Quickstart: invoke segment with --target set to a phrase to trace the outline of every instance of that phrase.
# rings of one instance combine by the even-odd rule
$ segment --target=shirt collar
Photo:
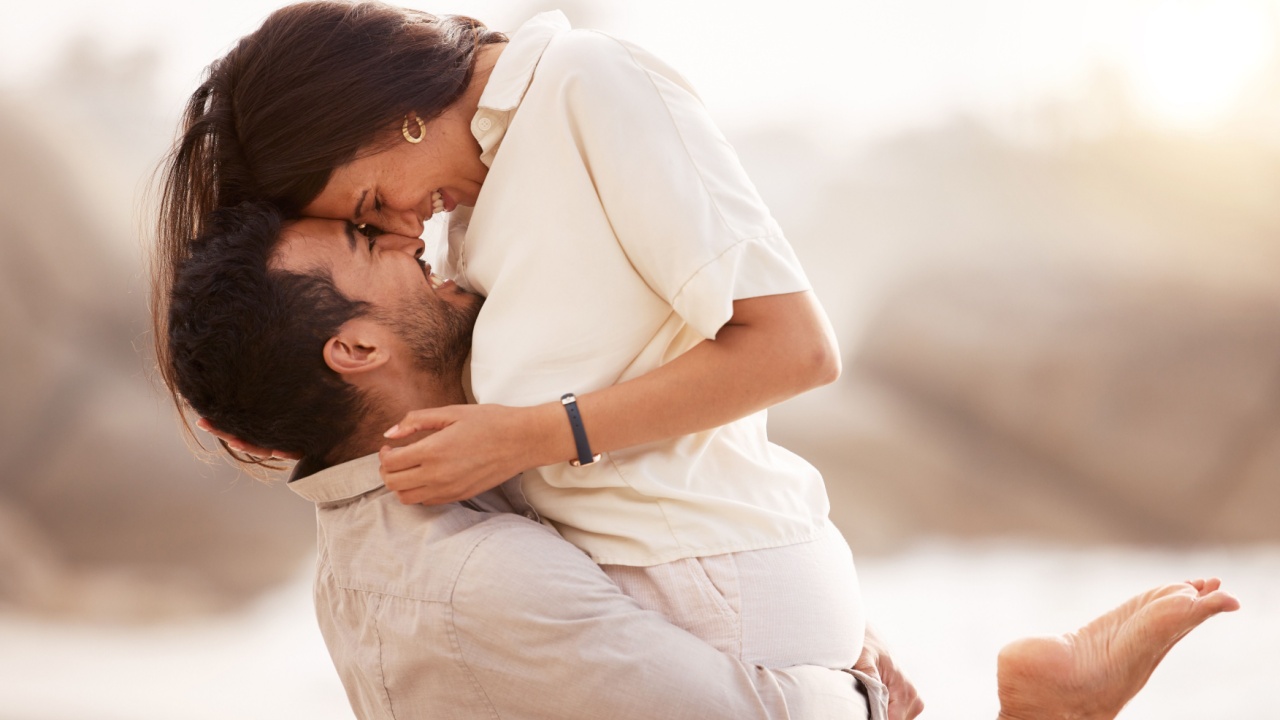
[[[521,101],[544,51],[552,38],[560,33],[570,29],[570,25],[563,12],[556,10],[538,14],[526,22],[511,35],[489,78],[479,101],[479,107],[503,112],[515,109]]]
[[[326,503],[347,500],[383,487],[379,469],[379,457],[377,452],[363,457],[313,472],[315,466],[303,461],[296,466],[288,483],[288,487],[302,497],[317,503]]]
[[[471,131],[481,148],[481,161],[490,167],[504,135],[511,116],[519,106],[532,80],[534,73],[547,46],[555,36],[570,29],[567,19],[561,11],[551,11],[536,15],[513,33],[493,69],[478,103],[477,111],[471,122]]]
[[[287,485],[298,495],[317,504],[344,502],[385,487],[380,474],[380,460],[378,452],[331,467],[327,467],[304,459],[295,466]],[[493,512],[515,512],[513,504],[506,496],[504,490],[500,487],[459,503],[474,510]],[[512,481],[519,482],[519,475]]]

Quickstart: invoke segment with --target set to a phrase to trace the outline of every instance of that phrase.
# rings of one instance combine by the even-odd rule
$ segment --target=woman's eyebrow
[[[363,206],[369,190],[364,190],[361,194],[354,209],[352,217],[354,219],[358,219],[361,215]]]

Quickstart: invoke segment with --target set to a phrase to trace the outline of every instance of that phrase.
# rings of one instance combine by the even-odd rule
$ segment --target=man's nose
[[[420,258],[425,250],[425,242],[420,238],[391,233],[382,236],[378,239],[380,243],[385,243],[386,247],[395,251],[404,252],[410,254],[415,258]]]

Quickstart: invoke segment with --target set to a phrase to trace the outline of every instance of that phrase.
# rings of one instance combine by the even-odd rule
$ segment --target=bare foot
[[[1111,720],[1142,687],[1171,647],[1202,622],[1217,613],[1239,609],[1239,601],[1222,589],[1217,578],[1164,586],[1135,597],[1076,632],[1063,635],[1020,639],[1002,648],[998,663],[998,685],[1002,720]]]

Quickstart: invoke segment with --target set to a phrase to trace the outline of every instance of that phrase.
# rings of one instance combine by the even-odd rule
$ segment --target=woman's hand
[[[865,634],[863,650],[855,668],[881,681],[888,688],[888,720],[912,720],[923,712],[924,704],[912,683],[894,662],[882,640],[868,627]]]
[[[384,436],[390,439],[400,439],[424,432],[429,434],[408,445],[396,448],[384,447],[381,452],[381,476],[387,487],[396,493],[402,503],[436,505],[468,499],[495,487],[528,468],[551,463],[556,459],[539,457],[539,436],[545,429],[549,406],[518,408],[489,404],[485,405],[455,405],[410,412]]]
[[[262,448],[245,443],[238,438],[215,428],[208,420],[201,418],[197,422],[198,427],[226,443],[230,449],[260,460],[275,459],[295,461],[300,459],[299,454]]]

